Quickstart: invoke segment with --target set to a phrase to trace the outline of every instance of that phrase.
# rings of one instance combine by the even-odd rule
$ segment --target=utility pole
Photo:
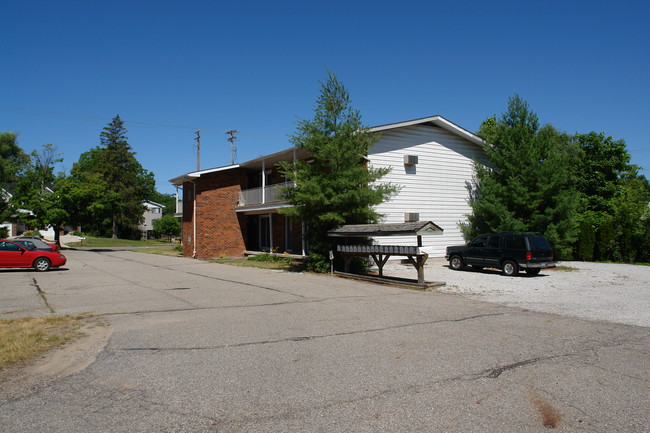
[[[237,138],[234,134],[238,133],[238,131],[236,130],[230,130],[225,132],[231,136],[227,139],[230,143],[230,144],[231,165],[234,165],[235,158],[237,149],[235,141]]]
[[[199,128],[196,132],[195,130],[196,135],[197,135],[195,139],[196,143],[197,151],[197,171],[200,171],[200,141],[201,137],[200,134],[200,130]]]

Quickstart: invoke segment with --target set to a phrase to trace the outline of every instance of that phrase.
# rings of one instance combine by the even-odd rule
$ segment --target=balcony
[[[243,190],[239,192],[239,201],[237,206],[239,207],[277,203],[284,203],[285,201],[280,198],[281,193],[280,188],[289,187],[293,186],[293,182],[283,182],[285,183],[274,184],[263,188],[261,187]]]

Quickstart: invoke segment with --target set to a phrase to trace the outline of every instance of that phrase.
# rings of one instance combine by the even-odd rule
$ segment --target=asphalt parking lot
[[[122,251],[69,251],[67,269],[45,273],[26,271],[0,271],[0,317],[91,312],[107,323],[109,331],[104,344],[91,350],[94,359],[76,373],[55,375],[28,387],[0,391],[0,423],[3,431],[166,432],[425,432],[438,431],[523,432],[547,431],[551,428],[574,432],[650,432],[649,328],[536,311],[446,293],[414,291],[316,275],[283,273]],[[5,383],[17,384],[4,376]]]

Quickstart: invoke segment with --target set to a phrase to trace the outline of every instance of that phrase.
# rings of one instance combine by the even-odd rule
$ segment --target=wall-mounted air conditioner
[[[416,155],[404,155],[404,164],[408,166],[412,166],[418,164],[418,156]]]
[[[404,222],[415,222],[419,221],[419,213],[404,213]]]

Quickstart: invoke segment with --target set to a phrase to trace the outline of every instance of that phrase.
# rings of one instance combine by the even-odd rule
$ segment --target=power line
[[[42,115],[47,117],[76,119],[81,120],[110,122],[108,121],[113,120],[104,117],[83,115],[74,113],[69,113],[63,112],[42,110],[25,107],[9,106],[0,104],[0,111],[13,112]],[[124,120],[124,123],[135,126],[155,128],[178,129],[195,130],[196,127],[158,123],[147,122],[134,120]],[[204,130],[215,132],[225,132],[223,130],[212,128],[204,128]]]
[[[0,111],[37,115],[50,118],[65,119],[73,119],[77,120],[110,122],[111,119],[105,117],[85,115],[74,113],[36,109],[29,107],[23,107],[0,104]],[[157,123],[123,119],[125,124],[136,127],[142,127],[156,129],[174,129],[196,131],[196,126],[175,125],[163,123]],[[242,134],[248,137],[266,140],[287,142],[286,136],[281,137],[268,134],[261,134],[238,130],[236,133]],[[204,132],[229,133],[226,130],[213,128],[200,128]]]

